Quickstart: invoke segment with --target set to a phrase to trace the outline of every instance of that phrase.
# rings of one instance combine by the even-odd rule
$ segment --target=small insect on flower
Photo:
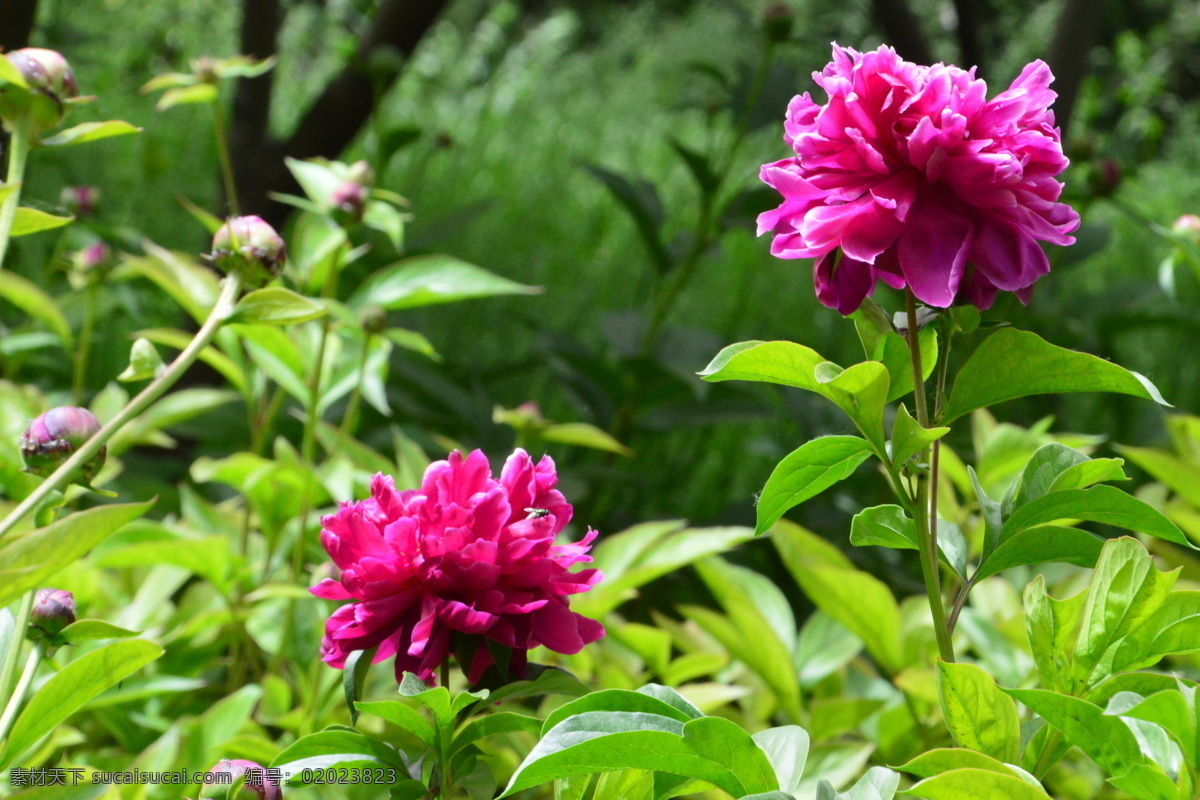
[[[551,512],[547,509],[530,507],[524,509],[527,515],[527,519],[539,519],[548,516]]]

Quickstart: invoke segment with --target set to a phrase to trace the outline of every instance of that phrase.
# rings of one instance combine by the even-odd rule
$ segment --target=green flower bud
[[[96,418],[86,409],[74,407],[58,407],[48,411],[33,420],[21,438],[20,447],[28,472],[44,477],[48,476],[70,457],[80,446],[99,431],[100,425]],[[101,448],[97,455],[84,465],[82,470],[85,481],[89,484],[105,462],[107,448]]]
[[[24,48],[5,54],[10,63],[18,69],[28,85],[28,89],[6,85],[0,95],[0,116],[9,128],[18,120],[23,119],[31,123],[36,132],[55,127],[61,120],[64,113],[64,101],[76,97],[78,93],[74,75],[66,59],[56,51],[39,48]]]
[[[50,588],[42,588],[37,591],[30,615],[33,638],[40,638],[46,635],[53,636],[76,621],[76,605],[72,592]]]
[[[286,247],[284,241],[273,227],[257,216],[231,217],[215,234],[210,259],[217,268],[227,273],[240,273],[247,286],[254,287],[260,286],[279,275],[286,260]]]

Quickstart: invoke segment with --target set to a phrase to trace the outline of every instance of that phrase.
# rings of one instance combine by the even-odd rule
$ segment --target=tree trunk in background
[[[1053,41],[1046,59],[1056,78],[1052,87],[1058,94],[1054,109],[1057,125],[1066,133],[1080,85],[1089,72],[1089,59],[1092,49],[1100,43],[1104,14],[1103,4],[1090,0],[1066,0],[1057,24]]]
[[[964,68],[977,67],[977,76],[985,77],[985,67],[979,41],[978,33],[980,22],[977,0],[953,0],[957,18],[956,35],[960,53],[960,65]]]
[[[404,57],[410,56],[447,4],[449,0],[383,0],[369,29],[362,36],[354,58],[326,87],[300,120],[291,136],[284,142],[275,141],[269,134],[270,81],[255,83],[261,79],[240,80],[235,107],[233,154],[243,212],[256,213],[277,226],[286,219],[291,207],[271,200],[268,192],[297,192],[299,188],[283,163],[284,157],[337,159],[358,134],[376,108],[378,98],[390,88],[400,74],[399,59],[393,63],[378,57],[390,49]],[[245,0],[243,7],[242,45],[245,52],[259,57],[275,53],[278,30],[281,23],[278,0]],[[243,112],[251,116],[242,120]]]
[[[22,48],[28,45],[36,16],[37,0],[0,0],[0,50],[9,51]]]

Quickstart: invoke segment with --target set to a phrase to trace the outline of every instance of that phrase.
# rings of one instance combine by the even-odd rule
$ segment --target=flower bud
[[[44,477],[49,475],[63,463],[85,442],[99,431],[100,425],[96,418],[86,409],[74,407],[58,407],[48,411],[33,420],[21,438],[20,447],[28,471]],[[89,483],[105,462],[106,448],[102,448],[82,469],[85,480]]]
[[[1181,215],[1173,224],[1172,229],[1174,233],[1190,239],[1200,244],[1200,216],[1192,214]]]
[[[42,632],[51,636],[58,633],[76,621],[76,606],[73,594],[69,591],[50,588],[42,588],[37,591],[30,615],[30,623]]]
[[[273,227],[257,216],[231,217],[216,233],[213,240],[211,260],[218,268],[227,273],[239,272],[248,286],[260,286],[279,274],[286,260],[286,244]]]
[[[763,19],[763,30],[768,40],[777,43],[786,41],[790,38],[794,22],[794,15],[791,8],[785,2],[777,2],[772,4],[766,9]]]
[[[267,775],[265,769],[255,762],[242,759],[222,759],[213,766],[205,777],[200,800],[215,800],[216,798],[234,800],[282,800],[283,794],[280,786]],[[239,779],[244,781],[235,793],[229,795],[229,790]]]
[[[58,124],[64,113],[63,102],[77,96],[77,87],[73,73],[66,59],[58,52],[40,48],[24,48],[4,55],[21,74],[28,85],[28,91],[17,87],[6,87],[0,98],[0,115],[9,126],[18,119],[23,119],[30,123],[35,131],[47,130]]]
[[[95,213],[100,197],[100,190],[93,186],[82,185],[64,187],[60,195],[60,202],[73,215],[77,217],[90,217]]]
[[[330,196],[330,204],[337,213],[348,218],[348,221],[357,221],[361,219],[367,202],[369,191],[367,187],[360,183],[350,180],[346,180],[339,185]]]
[[[360,311],[358,319],[360,325],[368,334],[375,335],[381,334],[387,330],[388,322],[388,318],[387,311],[379,305],[371,304],[366,306]]]

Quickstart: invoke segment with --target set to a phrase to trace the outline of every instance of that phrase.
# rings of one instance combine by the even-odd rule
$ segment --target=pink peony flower
[[[548,456],[536,463],[520,448],[508,460],[498,481],[493,478],[486,456],[478,449],[465,458],[457,451],[427,469],[420,490],[397,491],[391,477],[376,474],[367,500],[342,504],[338,512],[323,518],[322,544],[342,572],[339,580],[325,579],[311,591],[322,599],[354,601],[338,608],[328,620],[321,649],[323,661],[342,669],[350,652],[378,647],[375,663],[394,656],[397,680],[407,670],[429,683],[450,652],[471,653],[468,678],[474,684],[494,662],[488,642],[511,649],[510,672],[523,676],[527,650],[539,644],[568,655],[605,635],[602,624],[568,610],[568,596],[589,590],[602,576],[598,569],[568,572],[573,564],[592,561],[587,554],[597,533],[591,529],[580,543],[555,545],[555,537],[571,519],[573,509],[556,488],[555,464]]]
[[[774,231],[771,253],[781,258],[815,258],[814,279],[819,301],[845,315],[854,312],[880,279],[894,288],[910,288],[916,297],[930,306],[945,307],[957,302],[988,308],[998,291],[1013,291],[1026,303],[1034,283],[1050,269],[1039,241],[1070,245],[1080,220],[1075,210],[1058,201],[1063,185],[1054,178],[1067,166],[1050,106],[1056,95],[1048,87],[1053,78],[1046,64],[1036,60],[1004,91],[988,102],[985,82],[969,71],[939,63],[928,68],[904,61],[888,46],[865,54],[834,44],[832,62],[813,78],[830,97],[822,106],[805,94],[795,97],[788,107],[784,138],[797,155],[762,167],[761,179],[781,193],[784,203],[758,217],[759,233]]]

